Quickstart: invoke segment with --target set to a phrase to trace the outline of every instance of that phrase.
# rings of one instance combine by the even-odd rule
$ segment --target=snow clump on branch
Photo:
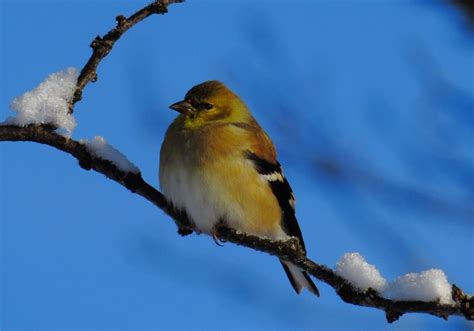
[[[369,287],[375,290],[383,297],[396,301],[415,301],[434,302],[438,301],[443,304],[453,304],[452,295],[452,287],[443,271],[439,269],[432,269],[418,273],[409,273],[399,277],[394,282],[387,282],[381,275],[377,268],[373,265],[367,263],[362,255],[358,253],[346,253],[341,257],[336,266],[336,273],[361,290],[366,291]]]
[[[338,261],[336,268],[336,273],[347,280],[353,285],[365,292],[370,287],[381,293],[386,288],[387,282],[381,275],[377,268],[373,265],[367,263],[362,255],[358,253],[347,253]]]
[[[69,103],[73,96],[75,91],[78,74],[76,68],[70,68],[56,73],[51,74],[40,84],[35,88],[14,99],[11,104],[11,108],[17,113],[16,116],[10,117],[2,124],[22,126],[33,124],[52,124],[60,129],[64,130],[68,137],[71,135],[76,126],[75,118],[68,112],[69,108]]]
[[[439,269],[432,269],[417,273],[411,273],[398,277],[395,281],[390,284],[389,288],[385,291],[384,296],[389,299],[398,300],[438,301],[442,304],[452,304],[452,285],[447,280],[447,278],[443,271]]]
[[[119,169],[125,172],[140,173],[139,168],[126,158],[126,156],[109,144],[107,142],[104,137],[100,136],[96,136],[91,140],[81,140],[80,142],[84,144],[89,151],[98,158],[109,161],[115,165]]]

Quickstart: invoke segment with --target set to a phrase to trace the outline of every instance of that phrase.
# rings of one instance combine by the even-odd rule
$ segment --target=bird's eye
[[[208,110],[212,109],[213,107],[213,105],[209,103],[205,103],[204,106],[205,109]]]

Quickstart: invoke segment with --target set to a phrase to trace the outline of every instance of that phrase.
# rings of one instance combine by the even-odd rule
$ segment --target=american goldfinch
[[[287,240],[291,237],[298,237],[304,250],[303,238],[295,214],[295,197],[276,157],[276,151],[270,139],[254,118],[242,100],[222,83],[217,81],[207,81],[191,88],[185,96],[184,100],[172,104],[170,108],[180,113],[167,130],[160,154],[160,168],[159,175],[160,185],[167,200],[178,210],[186,213],[198,232],[215,235],[215,227],[223,222],[227,226],[246,233],[277,240]],[[319,291],[306,272],[287,261],[280,261],[293,287],[298,294],[305,288],[319,297]]]

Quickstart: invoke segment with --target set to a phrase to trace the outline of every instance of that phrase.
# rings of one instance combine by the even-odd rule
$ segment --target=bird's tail
[[[319,291],[318,289],[309,276],[306,271],[303,271],[293,264],[289,262],[279,259],[291,284],[295,291],[300,294],[303,288],[306,288],[312,293],[319,297]]]

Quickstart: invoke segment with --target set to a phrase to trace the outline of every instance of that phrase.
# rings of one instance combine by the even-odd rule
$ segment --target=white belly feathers
[[[175,207],[185,210],[200,231],[210,233],[214,227],[224,215],[221,215],[220,209],[214,195],[209,193],[210,181],[203,173],[189,165],[184,166],[183,162],[175,161],[166,166],[162,166],[160,173],[160,185],[166,198],[172,202]]]

